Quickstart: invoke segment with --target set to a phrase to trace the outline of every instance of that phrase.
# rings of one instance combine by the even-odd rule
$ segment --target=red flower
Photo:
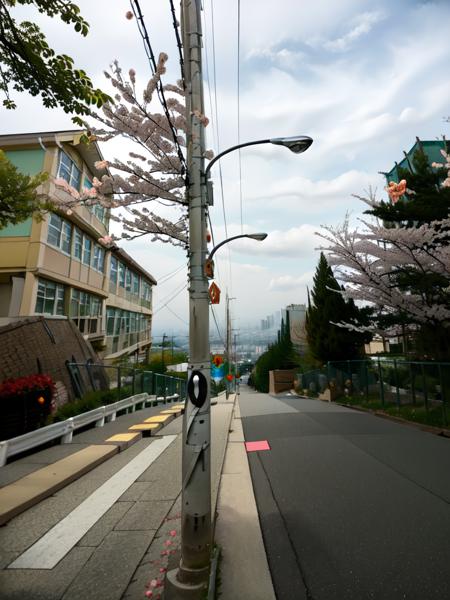
[[[38,392],[43,393],[47,392],[53,395],[55,387],[52,378],[47,375],[36,374],[14,379],[7,379],[0,384],[0,399],[8,399],[12,397],[23,396]]]

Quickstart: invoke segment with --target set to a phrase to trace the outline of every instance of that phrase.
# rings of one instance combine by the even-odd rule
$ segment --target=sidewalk
[[[0,586],[2,599],[10,600],[28,597],[38,600],[98,600],[143,599],[148,585],[153,591],[156,599],[168,560],[174,558],[179,541],[181,476],[181,434],[182,418],[178,417],[153,437],[140,439],[134,445],[115,455],[78,479],[14,518],[0,529]],[[147,417],[144,413],[155,414],[155,409],[148,409],[121,417],[100,429],[91,429],[76,437],[75,445],[57,446],[14,462],[0,470],[3,484],[13,481],[89,444],[95,443],[111,434],[123,431]],[[212,499],[214,513],[234,402],[221,398],[212,409]],[[65,553],[58,561],[58,552]]]

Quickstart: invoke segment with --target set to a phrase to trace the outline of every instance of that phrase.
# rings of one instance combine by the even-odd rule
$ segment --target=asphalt
[[[340,600],[442,599],[450,597],[450,476],[450,440],[423,431],[329,403],[286,395],[274,397],[241,388],[240,407],[245,440],[250,441],[268,440],[271,450],[248,453],[251,473],[265,548],[277,599]]]

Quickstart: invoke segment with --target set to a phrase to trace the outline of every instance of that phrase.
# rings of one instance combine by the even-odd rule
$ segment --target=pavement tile
[[[128,489],[118,500],[118,502],[136,501],[140,500],[142,495],[152,486],[157,484],[157,482],[134,482]]]
[[[129,509],[133,506],[133,502],[117,502],[104,514],[77,544],[79,546],[99,546],[107,535],[113,530],[115,526],[124,516]]]
[[[162,500],[148,502],[138,501],[127,511],[125,515],[114,527],[115,531],[134,531],[157,530],[160,524],[166,516],[174,502],[170,500]]]
[[[0,572],[0,587],[2,600],[23,600],[27,597],[31,600],[60,600],[66,590],[77,576],[94,551],[93,547],[79,547],[72,550],[53,570],[32,570],[28,569],[16,570],[4,570]]]
[[[167,568],[170,555],[161,556],[161,552],[170,552],[169,548],[175,550],[178,548],[180,539],[179,535],[181,524],[181,493],[173,504],[171,510],[158,529],[152,542],[133,575],[133,577],[123,596],[122,600],[139,600],[144,597],[146,587],[152,579],[159,579],[163,576],[160,572],[160,568]],[[173,545],[168,547],[163,543],[170,539]],[[175,538],[170,535],[171,530],[176,532]]]
[[[89,560],[80,571],[76,579],[64,595],[62,600],[120,600],[132,576],[153,538],[155,531],[113,531],[107,535],[103,542],[92,554]],[[85,551],[88,547],[78,548]]]
[[[0,548],[0,570],[5,568],[12,562],[20,555],[20,551],[8,551],[1,547]]]

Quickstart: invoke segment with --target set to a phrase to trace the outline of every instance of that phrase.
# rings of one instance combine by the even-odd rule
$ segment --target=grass
[[[112,390],[98,391],[90,391],[81,398],[68,402],[59,408],[50,418],[49,423],[63,421],[71,417],[87,412],[104,405],[110,404],[119,401],[117,388]],[[121,397],[124,398],[131,396],[131,387],[127,386],[122,386],[121,391]]]
[[[355,406],[359,406],[366,409],[380,411],[388,415],[401,418],[409,421],[440,428],[448,428],[450,415],[448,409],[446,414],[443,405],[438,406],[431,404],[427,408],[422,404],[403,404],[399,405],[386,402],[383,404],[379,396],[375,395],[370,395],[367,399],[364,397],[340,397],[337,401],[337,403]]]

